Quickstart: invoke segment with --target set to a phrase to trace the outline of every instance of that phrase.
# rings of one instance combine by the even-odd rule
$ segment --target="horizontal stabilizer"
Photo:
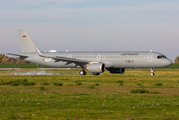
[[[24,57],[28,57],[28,55],[24,55],[18,54],[6,53],[9,55],[17,56]]]

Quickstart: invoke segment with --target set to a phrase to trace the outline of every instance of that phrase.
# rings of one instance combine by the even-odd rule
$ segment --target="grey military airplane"
[[[59,52],[55,50],[53,50],[46,52],[39,51],[38,49],[31,40],[30,38],[24,30],[18,30],[20,40],[21,50],[22,53],[18,54],[7,53],[10,55],[13,55],[17,57],[26,61],[46,66],[60,68],[82,68],[82,70],[78,73],[81,75],[86,75],[86,71],[84,70],[87,70],[95,75],[98,75],[106,70],[110,71],[110,73],[123,73],[125,72],[125,68],[150,68],[151,72],[151,75],[155,75],[153,69],[156,68],[166,67],[171,65],[172,61],[169,59],[163,54],[157,52],[147,51],[138,52],[136,51],[118,51],[114,52],[110,51],[104,52],[106,51],[100,52],[68,52],[70,51],[63,52]]]

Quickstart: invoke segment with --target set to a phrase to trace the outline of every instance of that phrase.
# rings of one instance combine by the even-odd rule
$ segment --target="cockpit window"
[[[160,55],[156,58],[160,59],[165,58],[167,58],[167,57],[163,55]]]

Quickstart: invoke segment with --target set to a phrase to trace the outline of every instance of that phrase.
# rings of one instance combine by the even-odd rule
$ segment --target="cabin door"
[[[147,62],[152,62],[153,53],[149,53],[147,58]]]
[[[72,58],[72,54],[69,54],[68,57],[71,58]]]
[[[35,60],[38,61],[39,61],[39,56],[38,52],[35,56]]]
[[[101,55],[97,55],[97,61],[100,61]]]

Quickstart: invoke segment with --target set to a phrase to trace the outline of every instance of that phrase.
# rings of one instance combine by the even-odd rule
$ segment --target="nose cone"
[[[168,59],[164,62],[166,66],[166,67],[172,65],[173,62],[169,59]]]

